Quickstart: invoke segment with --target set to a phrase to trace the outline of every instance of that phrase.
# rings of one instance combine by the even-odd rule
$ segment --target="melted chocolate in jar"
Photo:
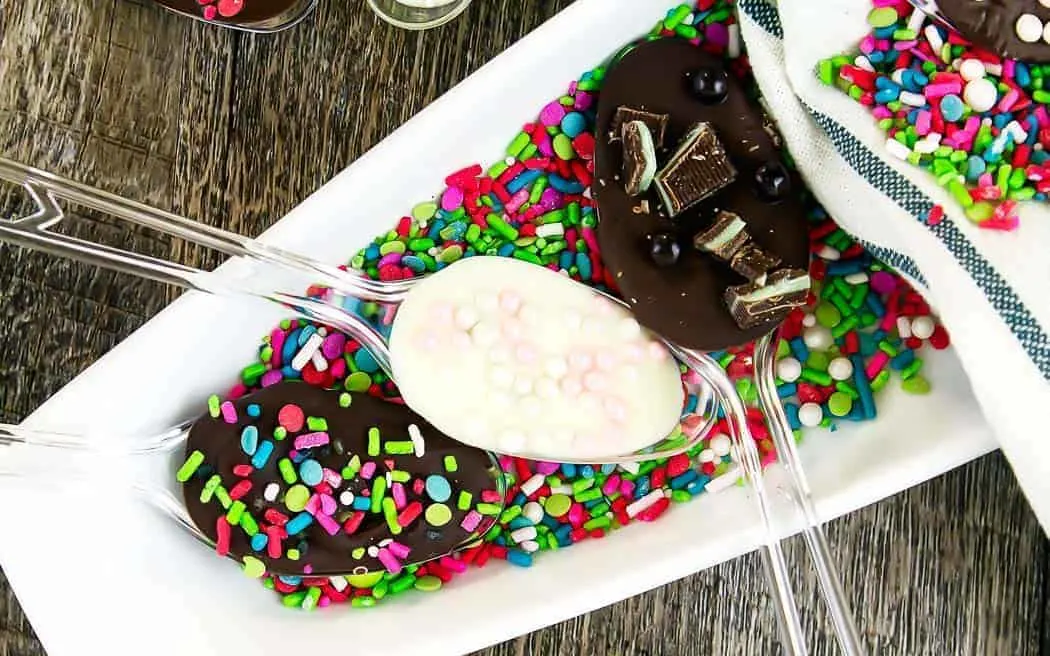
[[[242,9],[234,16],[227,18],[218,15],[213,22],[252,28],[276,27],[280,24],[301,13],[300,7],[304,9],[311,3],[306,0],[244,0]],[[179,13],[195,17],[201,17],[204,7],[196,0],[153,0],[158,4]]]

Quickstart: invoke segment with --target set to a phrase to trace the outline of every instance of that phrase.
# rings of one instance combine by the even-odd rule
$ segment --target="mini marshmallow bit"
[[[665,211],[669,217],[674,217],[695,204],[709,197],[734,181],[738,172],[729,160],[725,149],[709,123],[702,122],[695,125],[681,141],[677,150],[668,162],[655,176],[655,184]]]
[[[648,190],[652,183],[656,170],[657,165],[655,148],[650,131],[644,122],[636,120],[623,124],[622,133],[623,149],[623,157],[622,176],[624,181],[626,193],[631,196],[636,196]]]
[[[1044,26],[1041,20],[1033,14],[1026,13],[1019,16],[1015,24],[1015,33],[1020,40],[1026,43],[1033,43],[1037,42],[1041,39]]]
[[[798,269],[786,268],[774,271],[768,275],[764,285],[753,283],[731,287],[725,293],[725,300],[734,319],[739,327],[746,330],[782,318],[789,310],[805,305],[810,287],[810,279],[808,273]]]
[[[733,270],[750,281],[755,281],[767,275],[769,271],[781,263],[780,258],[765,251],[752,243],[744,246],[731,258],[730,265]]]
[[[610,143],[620,140],[622,136],[622,126],[634,121],[641,121],[649,130],[655,148],[660,148],[664,145],[664,141],[669,118],[667,114],[657,114],[621,105],[616,111],[611,122],[609,138]]]
[[[724,261],[730,261],[735,253],[747,244],[750,238],[746,230],[746,223],[736,214],[722,209],[717,215],[713,224],[706,230],[697,234],[693,240],[694,246],[699,250],[709,252]]]

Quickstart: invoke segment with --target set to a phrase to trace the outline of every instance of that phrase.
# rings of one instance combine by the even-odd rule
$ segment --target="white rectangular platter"
[[[86,502],[96,491],[87,483],[79,491],[36,491],[0,507],[0,562],[50,656],[78,656],[86,653],[171,655],[326,653],[352,654],[461,654],[600,607],[754,549],[760,534],[746,494],[738,489],[678,507],[653,525],[634,525],[607,538],[541,556],[530,571],[499,563],[464,575],[438,594],[410,594],[368,611],[340,607],[312,613],[291,611],[226,560],[217,558],[147,506],[127,496],[108,496],[108,516],[69,515],[57,526],[48,508]],[[572,80],[659,20],[674,0],[580,0],[445,95],[314,194],[265,234],[263,239],[337,263],[386,229],[416,201],[432,197],[448,172],[474,162],[489,163],[502,152],[509,137]],[[281,313],[273,307],[188,294],[177,301],[53,397],[26,421],[29,425],[69,431],[119,427],[121,432],[163,427],[198,410],[209,393],[226,389]],[[921,398],[890,391],[880,402],[879,421],[809,438],[802,449],[822,516],[830,518],[879,500],[961,464],[994,448],[989,429],[980,415],[958,362],[949,352],[929,355],[933,394]],[[167,374],[157,385],[142,385],[144,362]],[[482,114],[462,122],[466,107],[517,108]],[[50,538],[58,530],[69,540]]]

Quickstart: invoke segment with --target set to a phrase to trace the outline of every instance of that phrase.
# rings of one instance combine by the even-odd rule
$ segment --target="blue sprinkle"
[[[961,98],[955,94],[948,94],[941,98],[940,105],[941,112],[944,119],[949,122],[954,122],[960,120],[964,113],[965,106]]]
[[[301,583],[302,577],[298,576],[281,576],[278,577],[281,582],[290,585],[298,585]]]
[[[261,415],[261,407],[257,404],[252,403],[247,406],[246,411],[249,417],[256,418]]]
[[[526,170],[519,174],[504,186],[507,192],[513,194],[530,185],[543,174],[538,170]]]
[[[550,187],[562,193],[569,194],[575,194],[582,193],[585,188],[582,183],[567,180],[556,174],[550,173],[548,177]]]
[[[502,546],[506,546],[507,542],[505,536],[501,535],[494,540],[494,541],[497,545]]]
[[[452,491],[451,485],[445,477],[438,474],[434,474],[427,477],[425,481],[425,488],[428,495],[434,502],[442,503],[446,501],[451,497]]]
[[[976,182],[979,177],[985,172],[987,167],[984,159],[976,155],[971,155],[967,160],[966,179],[971,182]]]
[[[1018,85],[1024,88],[1028,88],[1031,83],[1031,77],[1027,65],[1021,62],[1016,62],[1014,70],[1014,78]]]
[[[635,499],[639,499],[641,498],[650,492],[651,485],[649,476],[647,475],[637,479],[634,494]]]
[[[528,500],[527,496],[520,492],[515,495],[511,505],[524,505]]]
[[[364,372],[369,374],[377,372],[380,367],[368,349],[360,348],[354,354],[354,361],[357,368]]]
[[[545,514],[539,523],[554,531],[556,535],[561,527],[566,526],[566,525],[561,524],[558,520],[550,516]]]
[[[694,470],[690,469],[682,474],[671,479],[670,484],[671,489],[676,490],[682,489],[684,488],[698,477],[698,473]]]
[[[301,332],[301,329],[297,329],[286,337],[281,353],[282,361],[286,363],[291,362],[298,348],[298,337]]]
[[[844,276],[862,271],[865,266],[865,262],[858,259],[852,259],[850,260],[841,260],[828,263],[826,267],[826,274],[830,276]]]
[[[873,355],[877,349],[877,340],[870,333],[859,333],[859,349],[861,354],[866,357]]]
[[[586,118],[578,112],[569,112],[563,118],[561,124],[562,132],[566,134],[569,138],[574,138],[586,130],[587,126]]]
[[[300,331],[297,342],[298,346],[300,347],[304,346],[309,339],[316,331],[316,327],[312,325],[308,325]]]
[[[884,89],[876,92],[874,96],[875,101],[880,104],[885,104],[897,100],[899,93],[899,89],[895,88],[890,89]]]
[[[401,261],[403,265],[407,267],[416,273],[423,273],[426,269],[426,265],[424,261],[418,257],[413,255],[408,255],[403,257]]]
[[[561,470],[564,476],[568,478],[572,478],[576,476],[577,469],[575,465],[571,463],[563,463],[561,466]]]
[[[801,424],[798,416],[799,406],[794,403],[786,403],[784,407],[786,417],[793,431],[801,428]]]
[[[694,413],[697,409],[699,400],[697,394],[689,394],[687,398],[687,402],[685,408],[685,412],[688,414]]]
[[[591,278],[592,274],[592,267],[588,254],[581,252],[577,252],[575,256],[575,263],[579,273],[580,277],[586,280]]]
[[[795,358],[801,362],[806,362],[809,357],[809,350],[801,337],[797,337],[790,340],[789,343],[790,349]]]
[[[1009,114],[996,114],[992,119],[993,124],[998,128],[1001,129],[1011,120],[1012,116]]]
[[[705,475],[699,475],[683,488],[692,496],[696,496],[704,492],[706,484],[710,481],[710,478]]]
[[[510,563],[522,567],[531,567],[533,563],[533,558],[530,553],[517,549],[510,549],[507,553],[506,560]]]
[[[901,370],[907,367],[914,361],[915,357],[914,351],[910,349],[906,349],[890,360],[890,367],[895,370]]]
[[[885,307],[876,294],[868,294],[865,299],[865,302],[868,307],[876,316],[882,318],[885,314]]]
[[[603,497],[602,498],[594,499],[583,504],[586,509],[589,510],[593,508],[604,501]]]
[[[860,403],[864,417],[868,419],[874,419],[876,415],[876,410],[873,396],[865,369],[863,358],[859,355],[854,355],[850,356],[854,369],[854,385],[860,397]]]
[[[572,530],[572,526],[569,524],[559,524],[559,526],[554,530],[554,534],[560,541],[564,539],[569,539],[570,534]]]
[[[608,476],[614,472],[617,466],[613,464],[603,464],[600,469],[601,473]]]
[[[523,516],[515,517],[511,522],[508,523],[507,528],[512,531],[522,528],[533,526],[532,522],[527,518]]]
[[[268,540],[268,536],[264,533],[260,532],[251,537],[250,545],[253,551],[259,552],[266,548]]]
[[[590,465],[583,465],[578,468],[579,475],[586,479],[594,478],[595,474],[594,468]]]
[[[241,436],[241,447],[245,454],[252,457],[257,451],[259,434],[258,429],[254,426],[246,426],[243,430]]]
[[[573,254],[567,250],[563,250],[559,255],[559,268],[565,270],[570,269],[573,263]]]
[[[301,372],[294,369],[289,365],[285,365],[281,370],[282,375],[287,379],[297,379],[301,377]]]
[[[497,254],[502,257],[510,257],[513,253],[516,247],[513,243],[508,242],[504,244],[498,249]]]
[[[788,398],[795,395],[797,392],[797,385],[794,383],[786,383],[779,386],[777,390],[779,398]]]
[[[379,259],[381,255],[379,247],[375,244],[371,244],[370,246],[365,249],[364,257],[368,260],[374,260]]]
[[[255,469],[262,469],[267,463],[274,449],[273,441],[267,440],[260,443],[253,457],[252,455],[251,463]]]
[[[323,468],[315,459],[306,459],[299,465],[299,475],[303,483],[309,486],[315,486],[320,484],[323,480]]]
[[[347,296],[342,299],[342,305],[343,309],[352,314],[359,315],[362,302],[361,300],[350,296]]]
[[[295,535],[304,530],[314,522],[313,518],[308,512],[301,512],[285,524],[285,529],[289,535]]]
[[[354,498],[354,499],[351,505],[354,510],[363,511],[369,511],[371,507],[371,502],[370,497],[358,496]]]

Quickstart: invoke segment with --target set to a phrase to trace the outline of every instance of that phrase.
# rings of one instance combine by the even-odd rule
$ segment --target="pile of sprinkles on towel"
[[[1050,144],[1050,89],[1043,80],[1050,77],[1050,64],[1039,65],[1006,58],[976,46],[912,6],[907,0],[874,0],[868,21],[873,31],[859,43],[859,52],[839,55],[820,62],[818,74],[823,83],[836,86],[869,108],[887,137],[885,145],[888,154],[927,170],[961,207],[968,218],[983,229],[1012,230],[1018,226],[1017,205],[1025,200],[1046,201],[1050,188],[1050,155],[1045,150]],[[943,209],[937,206],[926,220],[935,224],[943,215]]]
[[[605,72],[600,66],[570,85],[566,94],[542,107],[536,119],[510,138],[505,155],[486,169],[474,164],[447,176],[443,192],[419,204],[390,231],[353,257],[350,266],[375,279],[393,280],[422,275],[474,254],[508,256],[564,272],[582,283],[616,291],[600,256],[594,231],[597,220],[590,200],[596,100]],[[540,553],[568,547],[584,539],[601,539],[628,523],[654,521],[676,504],[735,485],[739,478],[723,423],[709,438],[686,454],[635,465],[574,465],[501,457],[500,462],[508,477],[507,504],[497,524],[475,546],[423,565],[347,577],[264,577],[265,586],[279,593],[285,606],[307,610],[337,604],[365,607],[409,590],[436,591],[472,566],[482,567],[494,559],[529,568]],[[810,209],[814,288],[808,307],[791,315],[783,327],[778,366],[779,390],[798,439],[806,426],[834,427],[837,421],[874,421],[878,394],[895,377],[907,393],[922,394],[929,390],[920,353],[926,345],[945,349],[949,338],[921,297],[902,280],[850,239],[819,206]],[[347,339],[341,351],[299,352],[317,341],[303,339],[307,322],[287,320],[262,340],[258,360],[242,370],[242,382],[227,394],[229,399],[292,377],[311,384],[397,399],[397,390],[359,343]],[[731,60],[730,69],[750,86],[748,62],[742,51],[732,3],[725,0],[702,0],[672,8],[647,38],[678,38]],[[752,346],[714,354],[733,379],[745,401],[754,406],[757,394],[752,381]],[[761,411],[750,409],[750,426],[766,465],[776,457]],[[358,309],[365,317],[380,312],[378,308],[362,303]],[[296,344],[298,349],[272,348],[278,342]],[[852,376],[861,365],[867,376]]]

